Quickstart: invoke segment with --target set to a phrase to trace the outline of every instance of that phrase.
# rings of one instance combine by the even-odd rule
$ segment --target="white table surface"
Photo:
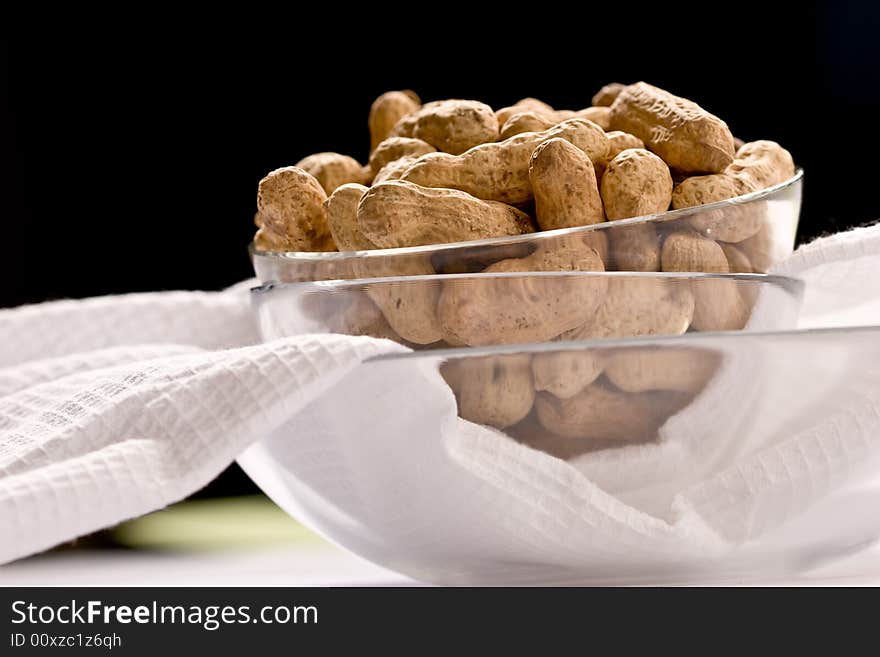
[[[106,586],[407,586],[418,584],[410,579],[374,565],[331,545],[316,542],[306,545],[278,548],[245,549],[211,552],[172,553],[129,551],[70,550],[45,554],[0,567],[0,586],[70,586],[83,585]],[[880,586],[880,544],[790,580],[762,580],[708,581],[704,584],[733,585],[740,584],[773,586],[780,585],[807,586]]]
[[[210,552],[172,553],[117,550],[76,550],[44,554],[0,567],[0,585],[33,586],[57,585],[132,586],[344,586],[403,585],[410,584],[411,580],[374,565],[333,546],[317,542],[302,546],[234,550]]]

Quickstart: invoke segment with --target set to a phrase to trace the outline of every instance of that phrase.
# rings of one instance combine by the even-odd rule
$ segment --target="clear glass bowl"
[[[352,252],[284,252],[262,251],[250,244],[250,253],[257,278],[262,282],[290,282],[399,276],[415,274],[447,274],[480,272],[490,265],[504,259],[526,257],[538,249],[557,250],[571,244],[573,240],[583,240],[595,249],[603,259],[605,271],[658,271],[663,242],[670,233],[694,230],[717,241],[724,249],[730,271],[738,273],[766,273],[776,263],[790,255],[793,250],[801,203],[803,171],[799,169],[791,179],[770,188],[724,201],[652,215],[574,228],[539,232],[520,236],[416,247]]]
[[[388,343],[389,352],[350,370],[288,422],[241,456],[240,463],[257,484],[285,510],[334,542],[378,564],[424,581],[448,584],[485,584],[721,581],[734,577],[791,575],[880,538],[880,418],[880,328],[782,332],[695,333],[677,337],[649,337],[412,352]],[[539,390],[534,408],[520,423],[503,432],[459,417],[460,402],[445,383],[449,370],[470,389],[468,400],[479,406],[501,397],[517,403],[521,390],[503,382],[538,358],[554,358],[563,368],[581,360],[604,363],[604,373],[584,390],[565,400]]]
[[[709,331],[746,329],[775,330],[794,328],[804,287],[795,279],[760,274],[687,274],[612,272],[505,272],[486,274],[438,275],[282,284],[270,283],[253,290],[252,298],[264,340],[311,333],[335,333],[388,338],[417,349],[627,337],[643,335],[677,335],[690,331]]]

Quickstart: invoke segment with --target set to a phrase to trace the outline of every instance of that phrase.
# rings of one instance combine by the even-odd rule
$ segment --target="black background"
[[[384,6],[369,16],[331,16],[284,24],[282,17],[264,16],[265,27],[283,28],[271,33],[242,26],[237,34],[185,30],[176,35],[146,31],[147,35],[34,37],[0,41],[0,308],[57,298],[160,289],[218,289],[252,275],[247,255],[257,181],[267,172],[318,150],[342,151],[364,160],[368,149],[367,112],[374,97],[388,89],[413,88],[426,100],[453,97],[478,98],[497,108],[530,94],[561,108],[581,108],[604,82],[645,80],[692,99],[723,118],[742,139],[770,138],[784,144],[807,173],[800,240],[878,218],[877,165],[880,154],[880,7],[874,2],[732,5],[698,4],[665,3],[648,12],[637,5],[616,8],[616,15],[598,15],[593,6],[495,6],[484,14],[474,6]],[[241,474],[224,478],[210,490],[225,493],[249,489]]]

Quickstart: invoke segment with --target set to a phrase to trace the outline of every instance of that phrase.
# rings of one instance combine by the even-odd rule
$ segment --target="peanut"
[[[445,332],[453,335],[468,345],[481,345],[548,340],[585,323],[592,316],[604,298],[608,281],[600,276],[495,277],[449,281],[445,284],[438,303],[437,312]],[[486,273],[545,271],[556,272],[603,271],[602,263],[595,251],[575,236],[551,249],[540,249],[525,258],[504,260],[487,267]]]
[[[566,110],[554,110],[551,106],[535,99],[523,99],[520,103],[495,112],[502,130],[502,138],[528,131],[536,131],[546,129],[565,120],[573,118],[581,118],[592,121],[604,129],[608,129],[610,114],[609,108],[592,106],[578,111]],[[531,125],[526,129],[521,129],[518,124]],[[517,121],[512,120],[519,115]]]
[[[739,283],[734,280],[710,279],[696,279],[691,283],[695,304],[692,325],[696,330],[704,331],[741,329],[747,323],[751,311],[750,304],[741,292]],[[728,260],[721,245],[692,231],[674,233],[668,236],[664,242],[662,250],[663,271],[698,272],[712,272],[727,273],[729,269]]]
[[[644,143],[639,139],[633,135],[620,131],[606,131],[609,142],[609,152],[607,157],[609,161],[615,157],[624,150],[629,149],[644,149]],[[597,180],[601,181],[602,176],[604,175],[605,167],[603,164],[595,164]]]
[[[296,167],[284,167],[271,172],[260,181],[258,189],[258,210],[263,222],[262,230],[271,233],[275,245],[281,250],[306,251],[331,251],[335,249],[324,206],[327,196],[319,182],[307,172]]]
[[[498,136],[498,125],[493,111],[489,106],[477,101],[452,99],[443,101],[437,101],[424,105],[412,115],[403,118],[392,130],[392,136],[411,137],[421,139],[442,152],[457,155],[477,145],[496,140]]]
[[[534,98],[523,98],[515,103],[514,105],[503,108],[495,112],[497,123],[500,129],[514,114],[522,112],[530,111],[540,115],[545,114],[553,114],[555,111],[551,106],[544,102]]]
[[[592,106],[611,106],[614,101],[626,85],[615,82],[604,85],[593,97],[592,102]]]
[[[539,144],[532,155],[529,167],[529,179],[534,193],[536,220],[541,230],[549,230],[593,224],[604,221],[603,207],[592,162],[584,152],[566,140],[559,138],[553,138]]]
[[[391,137],[378,144],[371,154],[369,160],[369,165],[374,174],[378,174],[383,167],[392,162],[406,156],[419,156],[431,152],[436,152],[435,148],[423,140],[403,137]]]
[[[667,210],[672,189],[672,182],[668,168],[660,158],[644,149],[625,149],[616,155],[608,164],[602,177],[600,188],[606,216],[610,221],[659,213]],[[642,223],[612,229],[609,234],[611,264],[615,269],[623,271],[657,271],[660,265],[659,242],[655,225],[648,223]]]
[[[742,248],[742,242],[736,245],[718,242],[722,249],[728,262],[728,268],[731,273],[760,273],[755,268],[745,251]],[[741,282],[738,286],[744,302],[749,309],[753,308],[756,302],[759,291],[758,286],[745,282]]]
[[[562,398],[569,398],[594,381],[602,372],[602,363],[595,352],[570,351],[534,355],[532,365],[536,391],[545,390]],[[584,243],[595,250],[604,262],[608,256],[607,239],[602,231],[589,231],[578,236]],[[545,248],[555,248],[561,242],[557,240],[552,244],[547,244]],[[566,241],[578,238],[575,236],[565,236]]]
[[[773,225],[766,221],[755,235],[737,243],[737,248],[743,252],[750,261],[755,272],[767,272],[774,263],[778,262],[791,245],[783,243],[781,238],[774,236]]]
[[[673,185],[668,167],[658,156],[644,149],[626,149],[617,154],[608,164],[602,177],[601,194],[606,216],[610,220],[614,220],[655,214],[667,211],[671,198]]]
[[[528,355],[514,354],[508,355],[445,361],[441,367],[441,372],[455,394],[458,405],[459,415],[466,420],[503,429],[518,422],[528,415],[535,398]]]
[[[744,144],[736,154],[734,161],[725,171],[728,175],[740,177],[750,178],[760,190],[783,182],[794,176],[795,170],[791,154],[777,143],[769,140],[760,140]]]
[[[664,241],[661,252],[661,262],[662,270],[666,272],[714,272],[725,273],[729,272],[728,261],[720,245],[716,242],[693,231],[671,233]]]
[[[429,187],[442,187],[462,190],[479,198],[516,205],[528,202],[533,197],[528,172],[531,155],[541,142],[558,137],[570,142],[587,154],[592,161],[605,161],[608,149],[608,141],[604,132],[594,123],[581,119],[570,119],[542,132],[523,133],[500,142],[480,145],[460,155],[428,154],[421,157],[404,173],[402,179]]]
[[[697,206],[727,199],[763,189],[785,181],[794,175],[794,165],[790,153],[775,142],[765,140],[748,143],[741,147],[732,163],[720,174],[690,177],[681,182],[674,190],[672,204],[675,209]],[[746,206],[724,208],[699,214],[691,218],[691,225],[702,233],[726,242],[739,242],[755,234],[766,220],[764,203],[751,203]]]
[[[379,183],[391,180],[398,180],[403,174],[419,157],[411,154],[411,156],[404,156],[398,159],[392,161],[383,166],[376,174],[373,180],[373,186],[378,185]]]
[[[311,155],[297,162],[295,166],[314,176],[318,180],[328,197],[338,187],[343,184],[350,183],[364,184],[368,182],[372,175],[365,172],[364,168],[356,159],[338,153],[328,152],[323,152]]]
[[[609,241],[605,231],[599,230],[586,231],[581,233],[583,241],[597,252],[601,259],[606,269],[611,269],[608,265],[610,261],[609,250]]]
[[[644,142],[634,135],[616,130],[606,132],[610,146],[608,155],[609,159],[613,159],[622,151],[628,149],[644,149]]]
[[[402,118],[418,110],[422,103],[414,92],[406,90],[404,91],[390,91],[379,96],[373,103],[370,110],[368,122],[371,139],[371,152],[383,141],[387,138],[394,127]]]
[[[532,111],[523,111],[512,115],[502,126],[500,134],[500,138],[503,140],[513,136],[527,132],[537,132],[545,130],[555,125],[557,121],[542,114]]]
[[[465,347],[468,346],[456,336],[444,332],[441,344],[452,348]]]
[[[573,350],[534,354],[532,362],[532,367],[535,389],[539,391],[546,391],[562,399],[567,399],[577,394],[601,375],[603,370],[603,362],[597,352]]]
[[[767,140],[760,140],[744,144],[737,152],[734,161],[724,170],[724,175],[740,180],[752,191],[766,188],[786,181],[794,175],[794,165],[792,157],[788,151],[775,142]],[[712,201],[703,200],[704,203]],[[682,207],[691,207],[687,205]]]
[[[714,173],[722,171],[732,162],[734,154],[733,136],[725,123],[693,102],[643,82],[639,82],[622,89],[611,106],[610,129],[628,132],[643,140],[647,147],[662,158],[669,166],[688,172],[705,172]]]
[[[559,436],[548,431],[538,420],[536,412],[533,407],[532,412],[522,421],[504,430],[506,434],[518,442],[529,446],[534,449],[563,460],[568,460],[581,454],[611,446],[597,441],[573,439]]]
[[[588,386],[572,397],[565,399],[543,392],[536,395],[535,406],[538,419],[545,428],[558,435],[572,439],[579,438],[617,443],[645,442],[654,439],[659,428],[669,415],[661,411],[652,394],[632,394],[608,389],[597,383]]]
[[[286,250],[282,240],[269,231],[261,225],[256,232],[253,241],[254,245],[258,250],[265,251],[281,251]]]
[[[694,296],[687,285],[637,276],[613,277],[609,282],[602,302],[594,316],[577,328],[564,334],[562,338],[566,340],[581,340],[659,335],[681,335],[689,328],[694,312]]]
[[[688,218],[689,227],[710,238],[733,243],[739,243],[757,233],[765,223],[769,221],[767,214],[768,207],[765,201],[759,200],[755,200],[743,205],[731,204],[716,208],[697,208]]]
[[[360,201],[368,189],[366,186],[354,183],[349,183],[340,186],[333,192],[325,203],[327,218],[334,243],[340,251],[355,251],[366,250],[375,248],[373,244],[362,234],[357,222],[357,208]]]
[[[709,350],[696,348],[645,348],[622,350],[608,357],[605,366],[605,375],[616,387],[626,392],[642,392],[650,390],[670,390],[694,394],[700,392],[715,372],[720,362],[720,356],[715,352]]]
[[[481,200],[459,190],[430,188],[399,180],[376,184],[365,194],[358,207],[357,216],[358,224],[365,237],[379,248],[391,248],[455,242],[528,233],[533,231],[531,220],[525,213],[504,204]]]
[[[746,253],[735,245],[724,243],[719,243],[728,262],[728,271],[736,273],[749,273],[756,272]]]
[[[695,279],[692,283],[695,305],[692,326],[697,331],[721,331],[742,329],[749,320],[751,313],[749,298],[753,297],[746,285],[735,280],[707,279]]]
[[[589,120],[600,126],[603,130],[608,131],[610,128],[610,121],[611,111],[609,107],[589,107],[573,113],[575,117]]]
[[[646,222],[612,228],[608,231],[609,253],[607,260],[610,264],[609,269],[620,271],[660,271],[660,250],[658,233],[654,225]]]
[[[440,292],[440,283],[435,280],[395,280],[367,284],[366,293],[381,310],[391,328],[404,339],[412,343],[422,345],[434,343],[443,338],[440,322],[437,315],[437,303]],[[366,260],[358,266],[358,274],[360,278],[384,278],[394,276],[411,276],[430,275],[434,273],[428,257],[414,254],[412,257],[391,262],[375,258]]]
[[[374,177],[374,172],[368,163],[361,168],[361,175],[363,180],[363,184],[367,186],[371,185],[373,181]]]

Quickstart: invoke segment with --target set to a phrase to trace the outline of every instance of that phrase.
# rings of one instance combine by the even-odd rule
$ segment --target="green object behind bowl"
[[[182,502],[160,511],[121,524],[111,531],[114,541],[125,547],[141,549],[187,551],[219,550],[251,546],[284,545],[308,543],[319,544],[323,540],[301,525],[263,495],[246,496]]]

